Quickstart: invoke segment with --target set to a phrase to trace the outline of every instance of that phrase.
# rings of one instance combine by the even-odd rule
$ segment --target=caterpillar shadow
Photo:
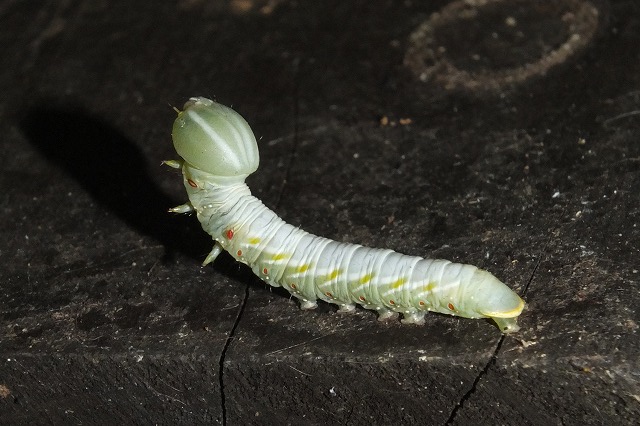
[[[211,244],[196,224],[168,213],[168,208],[181,203],[163,192],[149,175],[147,167],[148,162],[138,148],[120,132],[111,125],[79,108],[63,106],[64,107],[38,108],[27,111],[20,123],[21,129],[28,139],[48,160],[62,168],[80,184],[98,204],[112,212],[120,219],[143,235],[152,237],[165,247],[165,260],[177,252],[199,260],[208,252]]]
[[[75,106],[32,109],[23,114],[20,123],[21,129],[31,144],[43,154],[49,161],[62,169],[78,182],[94,200],[140,234],[155,239],[165,248],[162,262],[166,263],[179,254],[201,262],[212,247],[212,242],[192,215],[177,215],[168,213],[168,209],[183,202],[166,194],[152,178],[148,171],[148,161],[138,147],[113,126],[103,120]],[[227,253],[222,253],[214,263],[214,270],[232,280],[260,287],[265,285],[249,268],[239,264]],[[178,295],[174,301],[177,306],[188,307],[189,313],[184,316],[193,329],[201,329],[209,320],[209,308],[203,305],[199,290]],[[283,290],[277,288],[275,292],[285,297],[291,296]]]

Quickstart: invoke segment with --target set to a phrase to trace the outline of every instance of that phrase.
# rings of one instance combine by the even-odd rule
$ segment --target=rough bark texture
[[[0,1],[0,40],[4,65],[0,69],[0,151],[2,155],[0,213],[0,423],[5,424],[485,424],[635,424],[640,415],[639,297],[640,263],[640,10],[637,0],[536,2],[530,1],[446,2],[231,0],[223,1]],[[302,313],[288,295],[269,288],[225,255],[204,270],[199,266],[211,245],[194,218],[169,216],[167,208],[185,201],[180,177],[159,162],[175,157],[169,136],[176,106],[195,95],[212,97],[239,110],[260,137],[261,167],[248,181],[254,193],[291,223],[329,238],[478,265],[500,277],[528,301],[519,333],[503,338],[492,323],[430,314],[424,327],[377,323],[372,311],[343,316],[327,305]]]

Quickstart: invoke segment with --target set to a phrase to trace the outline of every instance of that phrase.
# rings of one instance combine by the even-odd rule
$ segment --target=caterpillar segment
[[[224,249],[238,261],[248,265],[256,275],[270,285],[284,288],[299,300],[302,309],[315,309],[319,300],[338,305],[340,312],[352,312],[358,304],[366,309],[377,311],[379,320],[389,320],[402,314],[402,323],[424,324],[426,313],[430,311],[470,318],[491,318],[504,334],[518,331],[517,319],[526,303],[514,292],[490,273],[475,266],[405,255],[386,249],[377,249],[338,242],[310,234],[285,222],[253,196],[243,180],[258,168],[259,158],[256,140],[247,122],[233,110],[205,98],[191,98],[175,120],[172,133],[175,148],[182,159],[165,162],[168,166],[181,169],[189,202],[169,210],[175,213],[195,212],[203,228],[214,240],[214,246],[202,265],[210,264]]]

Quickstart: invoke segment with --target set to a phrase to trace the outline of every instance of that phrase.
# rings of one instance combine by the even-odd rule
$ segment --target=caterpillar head
[[[185,161],[191,167],[214,176],[217,180],[231,183],[244,181],[246,177],[257,169],[259,162],[259,154],[255,137],[247,122],[234,110],[208,99],[201,97],[193,97],[184,106],[184,110],[179,112],[172,129],[172,137],[176,151]]]
[[[498,326],[503,333],[510,333],[518,331],[520,327],[517,324],[517,318],[521,313],[525,305],[524,301],[512,290],[490,273],[479,268],[474,274],[474,278],[470,281],[474,284],[470,290],[474,296],[471,298],[473,306],[470,308],[477,313],[479,317],[491,318]]]

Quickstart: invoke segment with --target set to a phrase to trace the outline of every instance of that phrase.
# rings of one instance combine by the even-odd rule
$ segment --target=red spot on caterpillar
[[[290,287],[295,290],[297,289],[297,287],[295,283],[291,283],[293,284],[290,284]]]
[[[453,304],[451,303],[450,303],[447,305],[450,310],[453,311],[455,310],[455,308]]]
[[[192,180],[191,179],[187,179],[188,184],[193,188],[197,188],[197,184]]]
[[[327,297],[333,298],[333,296],[331,292],[327,292],[325,293]]]
[[[230,229],[226,231],[226,236],[230,241],[233,238],[234,234],[233,230]]]
[[[389,302],[391,305],[395,305],[395,301],[394,300],[390,300]]]
[[[237,254],[239,257],[242,256],[242,250],[238,250],[237,253]]]
[[[425,306],[425,302],[423,301],[419,301],[419,305],[421,306]]]
[[[366,300],[364,296],[359,296],[359,300],[363,302],[367,301]]]
[[[263,272],[266,276],[268,273],[268,272],[267,268],[265,268],[264,267]]]

